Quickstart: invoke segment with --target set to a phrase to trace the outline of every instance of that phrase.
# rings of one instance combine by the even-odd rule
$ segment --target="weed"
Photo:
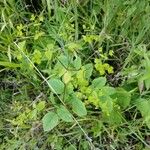
[[[12,150],[19,149],[62,149],[66,150],[77,149],[85,150],[90,149],[149,149],[150,119],[149,103],[150,73],[149,35],[150,31],[149,21],[150,17],[149,1],[143,1],[115,0],[101,1],[97,0],[75,1],[56,1],[46,0],[38,1],[37,6],[33,3],[28,6],[27,2],[19,1],[6,1],[0,2],[1,12],[1,17],[0,46],[1,50],[0,57],[0,111],[1,115],[0,122],[0,149],[8,149]]]

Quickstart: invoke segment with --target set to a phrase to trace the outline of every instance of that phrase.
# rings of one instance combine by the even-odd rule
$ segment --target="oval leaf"
[[[78,57],[74,60],[74,64],[73,62],[75,68],[78,70],[81,68],[81,59],[82,58]]]
[[[52,89],[51,89],[54,93],[58,94],[62,94],[64,91],[64,84],[61,80],[57,79],[51,79],[48,81]]]
[[[105,86],[106,82],[106,78],[104,77],[100,77],[95,79],[92,81],[92,87],[98,89],[103,88],[101,87]]]
[[[51,130],[58,125],[58,117],[56,113],[52,112],[48,112],[43,118],[42,120],[43,126],[44,131],[50,131]]]
[[[143,117],[145,117],[149,115],[150,115],[150,102],[148,100],[140,98],[140,100],[139,98],[136,104],[137,108],[141,113]]]
[[[83,66],[85,69],[85,77],[87,80],[91,77],[93,70],[93,65],[94,64],[91,63],[87,64]]]
[[[137,100],[137,104],[136,105],[138,109],[141,113],[144,119],[144,121],[150,130],[150,101],[145,99],[140,98],[140,99]]]
[[[75,113],[79,116],[81,117],[87,115],[87,111],[85,106],[83,102],[75,96],[73,96],[72,99],[72,108],[74,112]]]
[[[131,94],[125,90],[121,88],[117,88],[116,91],[116,92],[112,97],[117,99],[117,103],[124,109],[129,106],[131,98]]]
[[[60,106],[57,110],[57,113],[58,115],[63,121],[68,122],[73,122],[73,119],[71,114],[64,106]]]

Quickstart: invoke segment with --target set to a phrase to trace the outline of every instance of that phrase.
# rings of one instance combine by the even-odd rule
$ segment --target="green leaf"
[[[14,63],[8,62],[0,61],[0,66],[8,67],[13,68],[17,68],[21,66],[22,65]]]
[[[139,81],[144,81],[146,89],[149,90],[150,88],[150,73],[148,72],[147,72],[143,75],[142,76]]]
[[[116,91],[116,92],[112,97],[116,99],[117,99],[117,104],[118,104],[124,109],[129,106],[131,98],[131,94],[125,90],[121,88],[117,88]]]
[[[118,110],[115,110],[111,111],[111,112],[110,116],[104,116],[107,118],[105,118],[107,123],[108,122],[111,124],[116,125],[120,125],[121,124],[123,120],[122,119],[123,117],[120,111]]]
[[[48,81],[51,87],[50,87],[53,92],[57,94],[62,94],[64,91],[64,84],[61,80],[57,79],[51,79]]]
[[[63,121],[68,122],[73,122],[73,119],[71,114],[64,106],[60,106],[57,110],[57,113],[58,115]]]
[[[150,102],[144,99],[140,99],[142,98],[138,99],[136,105],[138,109],[141,113],[143,117],[146,117],[149,113],[150,115]]]
[[[64,73],[66,74],[63,75],[63,82],[66,84],[70,82],[72,78],[71,76],[71,72],[68,71]]]
[[[116,90],[115,89],[115,88],[107,86],[103,86],[105,87],[102,87],[102,93],[105,95],[109,95],[109,96],[114,94]]]
[[[137,105],[136,103],[137,108],[141,113],[144,119],[144,121],[148,127],[149,129],[150,127],[150,101],[149,101],[145,99],[141,99],[141,98],[137,100]]]
[[[74,93],[74,85],[73,87],[72,83],[69,83],[66,87],[65,92],[66,96],[65,94],[66,98],[65,100],[66,102],[68,96],[69,98],[71,94]]]
[[[37,104],[36,108],[38,111],[42,111],[45,107],[45,101],[41,101]]]
[[[110,115],[111,111],[112,113],[113,107],[113,99],[109,96],[105,95],[107,96],[101,96],[100,99],[100,106],[103,112],[104,112],[109,115]]]
[[[78,57],[74,60],[74,66],[77,70],[81,68],[81,59],[82,58]]]
[[[106,78],[104,77],[100,77],[95,79],[92,81],[92,87],[95,89],[101,89],[104,85],[105,87],[106,82]]]
[[[77,115],[81,117],[87,115],[87,111],[85,106],[83,102],[74,95],[72,97],[71,103],[72,101],[72,106],[73,112],[77,114]]]
[[[59,121],[58,123],[58,117],[56,113],[52,112],[48,112],[43,118],[42,120],[43,126],[44,131],[50,131],[51,130],[58,125]]]
[[[150,88],[150,78],[146,80],[145,81],[145,85],[147,90],[149,90]]]
[[[93,70],[93,65],[91,64],[87,64],[83,66],[85,69],[85,77],[87,80],[91,77]]]
[[[66,68],[70,67],[69,66],[69,58],[68,57],[64,55],[60,55],[58,58],[59,61],[57,62],[59,63]]]

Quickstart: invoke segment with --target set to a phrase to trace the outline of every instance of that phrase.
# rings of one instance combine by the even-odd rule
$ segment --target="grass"
[[[73,0],[69,1],[46,0],[38,1],[38,5],[31,4],[21,0],[15,1],[14,0],[8,1],[0,1],[1,14],[0,25],[0,83],[0,149],[7,149],[11,150],[20,149],[37,149],[41,150],[45,149],[70,150],[77,149],[81,150],[94,149],[110,150],[125,149],[146,150],[150,149],[150,113],[149,109],[150,105],[149,99],[150,79],[149,73],[150,69],[149,59],[150,55],[149,51],[150,27],[149,22],[150,16],[149,1],[143,0],[132,1],[126,0],[109,0],[105,1],[95,0],[77,1]]]

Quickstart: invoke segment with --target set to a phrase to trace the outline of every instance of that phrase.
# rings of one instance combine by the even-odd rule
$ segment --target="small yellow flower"
[[[104,75],[105,74],[105,70],[103,69],[100,70],[100,75]]]
[[[113,67],[111,65],[107,70],[109,74],[114,73]]]
[[[113,56],[114,52],[115,51],[111,50],[109,52],[109,56]]]
[[[44,21],[44,19],[43,15],[40,15],[39,17],[39,21],[42,22]]]
[[[40,64],[42,59],[42,55],[40,51],[36,49],[33,54],[33,55],[32,59],[33,63]]]
[[[109,64],[105,63],[103,65],[106,71],[107,70],[108,70],[110,66]]]
[[[101,46],[98,50],[100,53],[104,51],[103,50]]]
[[[34,21],[35,20],[35,16],[36,15],[32,14],[30,20],[30,21]]]
[[[18,32],[19,31],[23,30],[23,28],[24,28],[22,24],[19,24],[17,27]]]

